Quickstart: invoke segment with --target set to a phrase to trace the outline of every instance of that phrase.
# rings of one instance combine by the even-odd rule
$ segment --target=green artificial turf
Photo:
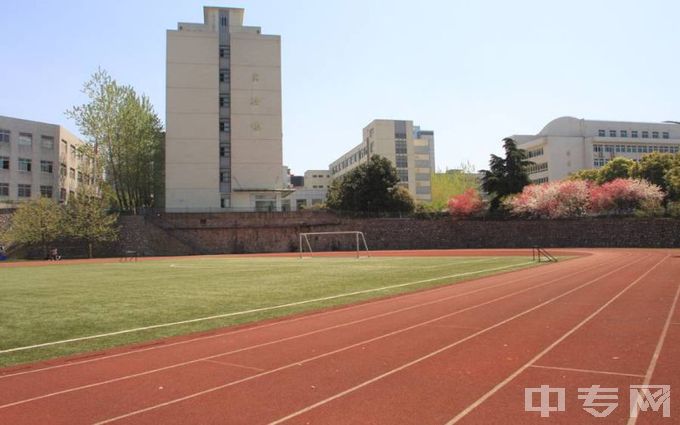
[[[436,279],[411,285],[282,308],[71,343],[0,354],[0,367],[100,349],[293,314],[441,285],[531,266],[527,257],[432,257],[312,258],[300,260],[296,258],[188,257],[183,259],[101,264],[57,265],[0,269],[0,350],[165,323],[266,307],[428,279]],[[481,273],[462,276],[450,276],[477,271]],[[503,270],[483,270],[512,266]]]

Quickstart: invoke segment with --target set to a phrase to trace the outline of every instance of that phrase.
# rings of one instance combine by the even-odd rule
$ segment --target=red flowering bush
[[[591,211],[595,213],[616,214],[630,214],[637,210],[649,211],[660,207],[664,195],[661,188],[644,180],[624,179],[617,179],[592,188],[590,192],[590,197]]]
[[[513,214],[539,218],[558,218],[582,216],[586,214],[589,203],[589,183],[581,180],[566,180],[542,184],[525,186],[522,192],[505,200],[506,206]]]
[[[452,216],[461,218],[476,215],[482,212],[484,208],[484,203],[478,191],[474,189],[467,189],[463,194],[457,195],[450,198],[448,202],[448,207],[449,211]]]

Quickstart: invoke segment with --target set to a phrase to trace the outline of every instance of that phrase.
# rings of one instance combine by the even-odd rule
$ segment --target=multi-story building
[[[90,181],[92,177],[87,170],[91,169],[88,158],[84,156],[80,148],[84,143],[66,129],[58,125],[0,116],[0,205],[7,206],[17,201],[36,199],[42,197],[50,198],[60,202],[67,202],[69,197],[74,195],[79,185]]]
[[[245,210],[280,210],[282,198],[287,194],[282,174],[282,130],[280,37],[276,35],[263,35],[260,27],[243,26],[244,10],[236,8],[204,7],[204,23],[178,23],[178,29],[167,31],[166,122],[166,211],[205,211],[222,209]]]
[[[329,170],[307,170],[301,179],[295,181],[302,184],[294,187],[295,191],[291,196],[291,203],[293,210],[298,210],[324,204],[326,200],[331,179]]]
[[[535,163],[529,169],[530,178],[534,184],[562,179],[574,172],[584,169],[599,168],[615,157],[624,157],[637,161],[644,155],[652,152],[677,153],[680,149],[680,124],[671,122],[657,123],[605,121],[586,120],[569,117],[561,117],[550,122],[536,135],[519,135],[511,136],[517,143],[519,148],[526,150],[529,160]]]
[[[412,121],[378,119],[373,121],[363,129],[363,142],[333,162],[329,166],[331,178],[340,177],[360,164],[366,162],[371,155],[377,154],[390,160],[395,166],[400,179],[400,185],[407,188],[416,201],[427,202],[431,201],[431,176],[434,171],[434,133],[414,126]]]

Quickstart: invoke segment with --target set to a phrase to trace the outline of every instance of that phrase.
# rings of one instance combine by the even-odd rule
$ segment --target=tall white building
[[[204,23],[179,23],[177,29],[167,31],[166,122],[166,211],[257,210],[280,210],[283,197],[288,194],[282,173],[282,126],[280,37],[276,35],[263,35],[260,27],[243,26],[244,10],[236,8],[204,7]]]
[[[60,202],[67,202],[69,198],[75,194],[79,185],[86,184],[92,180],[90,160],[79,149],[84,143],[65,128],[57,125],[15,118],[0,116],[0,207],[9,206],[16,202],[44,197]]]
[[[360,164],[368,161],[371,155],[377,154],[390,160],[396,167],[402,186],[407,188],[416,201],[427,202],[432,201],[431,184],[431,176],[434,171],[434,133],[413,125],[413,121],[376,119],[363,129],[363,142],[352,149],[333,162],[329,166],[331,178],[337,178],[350,171]]]
[[[661,123],[602,121],[579,119],[571,117],[560,117],[550,122],[536,135],[519,135],[511,136],[517,143],[519,148],[526,150],[529,158],[535,164],[530,167],[529,175],[532,182],[539,183],[563,179],[571,173],[584,169],[599,168],[615,157],[625,157],[637,161],[644,155],[652,152],[677,153],[680,149],[680,124],[669,122]]]

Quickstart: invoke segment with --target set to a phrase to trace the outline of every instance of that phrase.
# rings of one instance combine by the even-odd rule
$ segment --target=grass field
[[[0,353],[0,367],[149,340],[282,316],[441,285],[531,266],[528,257],[425,257],[315,258],[302,260],[295,258],[189,257],[185,259],[173,259],[132,263],[84,264],[0,269],[0,351],[19,347],[229,313],[233,313],[402,284],[407,285],[364,293],[226,317],[26,350]]]

